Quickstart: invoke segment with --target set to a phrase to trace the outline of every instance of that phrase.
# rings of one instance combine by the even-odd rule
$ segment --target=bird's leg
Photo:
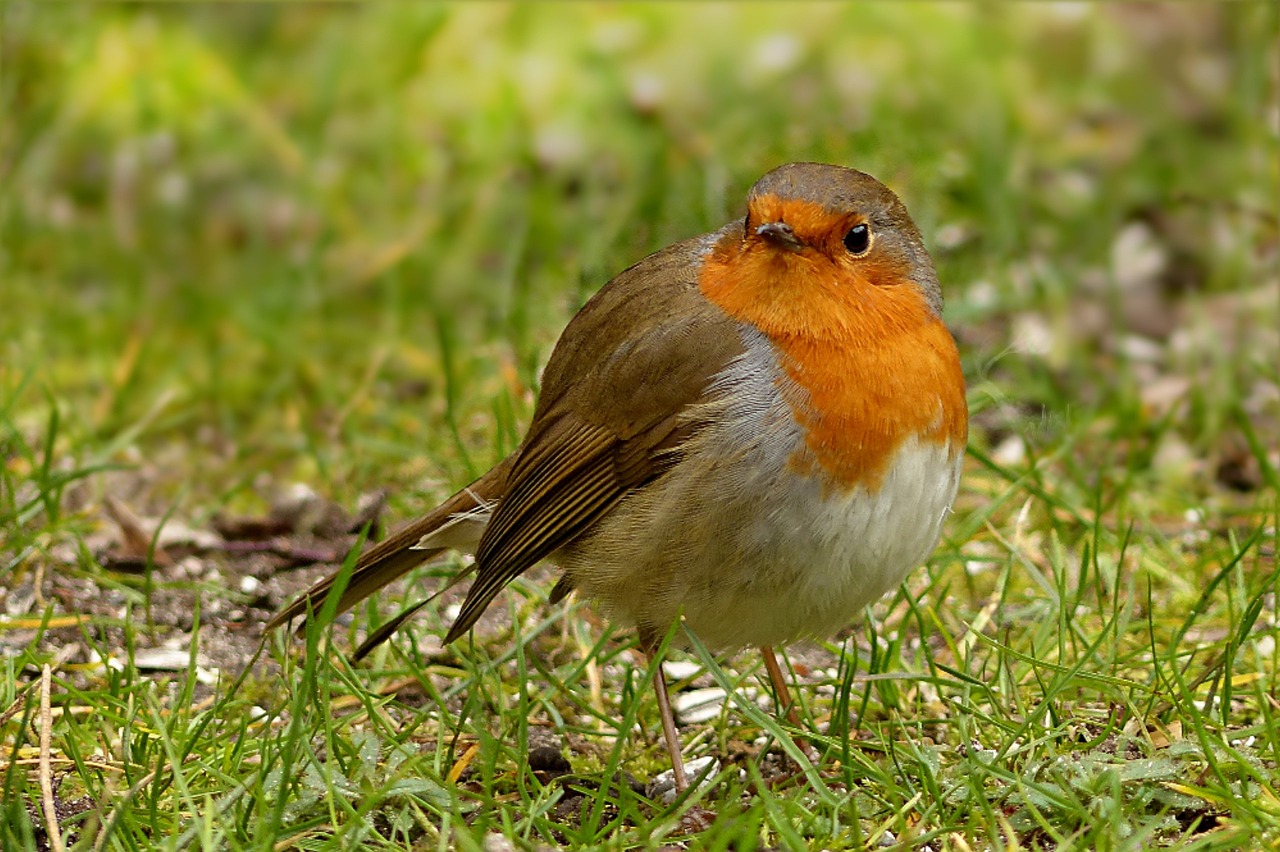
[[[784,717],[793,728],[802,729],[801,721],[776,656],[771,646],[759,646],[763,659],[776,695],[778,716]],[[813,746],[806,741],[797,739],[797,745],[811,764],[816,764],[818,755]]]
[[[793,727],[800,728],[801,723],[779,664],[772,646],[760,646],[760,650],[771,682],[774,688],[778,704],[777,709],[780,716],[784,716]]]
[[[657,643],[648,637],[642,635],[640,641],[641,647],[649,664],[653,670],[653,683],[659,708],[664,737],[672,765],[675,788],[677,795],[687,789],[688,785],[675,724],[661,662],[656,660],[657,654]]]

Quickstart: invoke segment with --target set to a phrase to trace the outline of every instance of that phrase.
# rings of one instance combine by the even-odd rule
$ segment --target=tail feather
[[[427,514],[413,521],[361,553],[337,604],[338,612],[344,611],[400,577],[415,567],[440,555],[447,548],[441,547],[416,548],[421,540],[445,527],[457,516],[475,511],[497,500],[503,492],[508,472],[514,461],[514,456],[509,456],[469,486],[461,490]],[[328,597],[340,572],[336,572],[319,581],[306,592],[275,615],[265,626],[268,631],[297,617],[320,609]]]

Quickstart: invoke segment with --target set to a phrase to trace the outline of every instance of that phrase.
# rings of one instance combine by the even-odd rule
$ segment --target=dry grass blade
[[[51,746],[52,733],[51,688],[51,667],[47,664],[42,667],[40,686],[40,711],[39,778],[47,835],[50,848],[54,852],[64,852],[65,848],[59,824],[52,775]]]

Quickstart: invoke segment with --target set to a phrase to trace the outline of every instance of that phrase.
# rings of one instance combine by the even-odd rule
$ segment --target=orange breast
[[[796,253],[780,249],[745,249],[738,240],[726,240],[716,247],[705,262],[699,281],[700,292],[730,315],[761,330],[778,349],[785,374],[803,390],[804,399],[791,400],[795,416],[805,430],[806,446],[791,459],[794,468],[811,473],[816,465],[840,488],[877,490],[897,449],[908,439],[950,446],[954,455],[962,452],[967,438],[967,411],[963,376],[955,343],[944,324],[931,312],[919,290],[905,278],[907,271],[868,259],[854,271],[817,252]]]

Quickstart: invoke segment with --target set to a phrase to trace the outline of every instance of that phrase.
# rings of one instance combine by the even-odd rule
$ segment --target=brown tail
[[[443,549],[414,549],[422,537],[432,533],[456,515],[470,511],[499,498],[503,493],[508,472],[514,460],[514,454],[497,465],[470,485],[456,493],[429,513],[415,520],[361,553],[338,602],[337,611],[344,611],[400,577],[416,566],[439,555]],[[318,611],[324,604],[340,571],[317,582],[301,596],[279,612],[267,623],[266,629],[271,630],[309,611]]]

